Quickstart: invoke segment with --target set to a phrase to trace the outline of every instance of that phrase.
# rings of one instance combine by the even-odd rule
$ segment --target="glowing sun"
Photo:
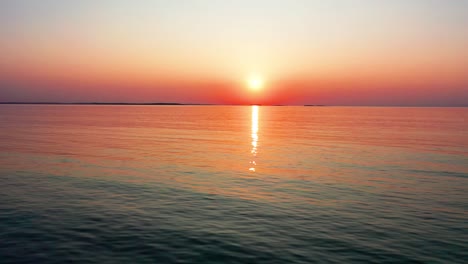
[[[257,91],[263,88],[264,84],[264,82],[262,78],[258,76],[253,76],[247,79],[247,84],[248,88],[254,91]]]

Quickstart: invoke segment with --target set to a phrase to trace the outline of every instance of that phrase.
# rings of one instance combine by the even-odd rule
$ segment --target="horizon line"
[[[293,106],[316,107],[435,107],[433,108],[440,107],[468,107],[468,105],[335,105],[313,104],[227,104],[205,103],[190,103],[168,102],[102,102],[24,102],[18,101],[20,102],[11,101],[13,102],[0,102],[0,105],[66,105],[129,105],[166,106],[231,106],[250,106],[254,105],[263,106]]]

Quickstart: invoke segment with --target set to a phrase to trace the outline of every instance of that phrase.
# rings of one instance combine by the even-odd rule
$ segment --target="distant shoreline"
[[[174,106],[212,106],[229,105],[250,106],[256,104],[217,104],[195,103],[180,103],[168,102],[146,103],[130,103],[108,102],[69,102],[71,103],[63,102],[0,102],[0,105],[7,105],[5,104],[14,105],[160,105],[165,106],[163,105]],[[266,106],[289,106],[287,105],[263,105]],[[324,106],[322,105],[303,105],[306,106]],[[256,105],[262,106],[262,104],[258,104]],[[301,106],[300,104],[296,106]]]
[[[388,107],[403,107],[416,108],[420,107],[425,108],[464,108],[468,107],[468,105],[440,106],[429,106],[431,105],[425,106],[395,105],[394,106],[382,105],[329,105],[313,104],[295,105],[265,104],[219,104],[197,103],[183,103],[167,102],[145,103],[130,103],[108,102],[0,102],[0,105],[103,105],[103,106],[107,105],[111,106],[114,105],[133,106],[131,105],[139,106],[137,105],[146,106],[208,106],[250,106],[254,105],[263,106],[282,106],[323,107]]]
[[[128,103],[108,102],[110,103],[102,102],[73,102],[69,103],[59,102],[0,102],[0,104],[9,104],[20,105],[24,104],[43,105],[216,105],[214,104],[208,104],[186,103],[174,103],[170,102],[168,103],[164,102],[160,103]]]

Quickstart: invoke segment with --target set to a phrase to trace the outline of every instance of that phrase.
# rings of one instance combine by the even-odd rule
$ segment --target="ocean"
[[[468,108],[337,107],[267,106],[107,106],[85,105],[0,105],[0,263],[323,263],[468,263]]]

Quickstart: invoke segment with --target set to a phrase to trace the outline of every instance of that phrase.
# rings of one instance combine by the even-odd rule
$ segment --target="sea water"
[[[467,263],[468,257],[468,108],[313,107],[263,106],[116,106],[68,105],[0,105],[0,263],[218,263]]]

